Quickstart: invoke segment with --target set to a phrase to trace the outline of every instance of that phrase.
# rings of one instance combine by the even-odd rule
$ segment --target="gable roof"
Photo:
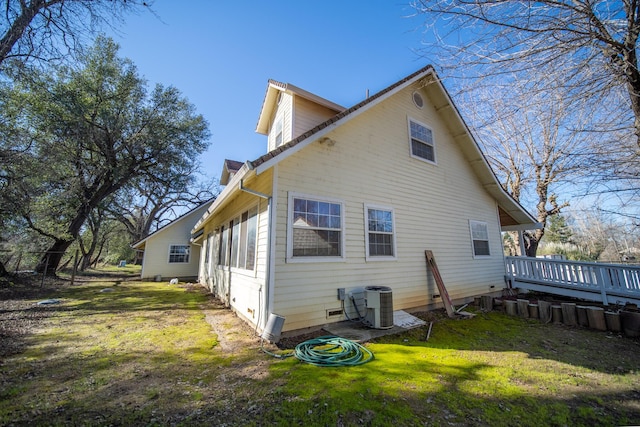
[[[131,244],[131,248],[137,249],[141,249],[146,242],[148,240],[159,233],[165,230],[181,221],[194,214],[199,213],[202,208],[211,204],[215,200],[215,196],[214,198],[210,199],[203,203],[179,216],[167,224],[159,228],[142,239]]]
[[[204,223],[209,215],[233,193],[240,190],[238,185],[251,173],[258,175],[332,131],[339,126],[359,115],[410,85],[421,81],[436,109],[447,125],[454,139],[458,144],[482,185],[498,202],[500,219],[504,230],[509,228],[522,229],[524,224],[527,229],[539,228],[539,223],[512,196],[505,191],[481,150],[478,144],[431,65],[428,65],[404,78],[355,105],[339,112],[333,117],[319,124],[301,135],[252,161],[247,161],[234,177],[232,181],[236,186],[228,185],[196,225],[193,232]],[[270,80],[258,127],[264,119],[269,90],[273,87],[279,87],[277,82]]]
[[[288,152],[287,156],[298,150],[292,151],[292,148],[304,142],[309,143],[332,130],[339,124],[344,121],[348,120],[365,111],[382,100],[419,79],[430,72],[435,74],[433,67],[429,65],[412,74],[364,100],[348,109],[344,109],[335,116],[318,125],[288,142],[253,161],[249,163],[254,169],[266,163],[271,163],[263,168],[270,167],[272,162],[268,162],[284,152]],[[316,134],[316,138],[310,138]],[[261,169],[258,174],[262,171]]]
[[[302,97],[336,112],[336,113],[345,110],[345,107],[341,106],[289,83],[284,83],[269,79],[267,88],[256,128],[256,132],[260,134],[267,134],[269,130],[269,125],[272,114],[277,106],[278,94],[283,92]]]
[[[225,159],[221,176],[220,181],[220,185],[227,185],[229,181],[238,170],[242,167],[243,163],[239,161]]]

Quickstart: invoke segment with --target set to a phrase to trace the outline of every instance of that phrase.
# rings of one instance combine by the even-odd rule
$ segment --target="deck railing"
[[[523,257],[506,257],[506,278],[510,286],[533,291],[538,291],[597,301],[601,301],[604,305],[615,304],[634,303],[640,305],[640,266],[634,266],[560,260],[554,259]]]

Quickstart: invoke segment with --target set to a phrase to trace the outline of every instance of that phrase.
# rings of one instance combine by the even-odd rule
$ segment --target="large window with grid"
[[[288,245],[287,254],[289,260],[334,260],[338,258],[344,258],[344,241],[343,204],[338,201],[299,195],[289,194],[289,210]]]
[[[470,230],[473,248],[474,257],[483,257],[490,256],[490,248],[489,241],[488,226],[486,222],[477,221],[469,220]]]
[[[189,261],[190,245],[170,245],[169,254],[169,258],[168,263],[188,263]]]
[[[412,119],[409,119],[410,146],[411,156],[423,160],[434,163],[436,162],[435,149],[435,145],[432,130],[426,126]]]
[[[373,260],[396,259],[394,213],[391,208],[381,207],[369,205],[365,205],[366,255],[366,260]]]

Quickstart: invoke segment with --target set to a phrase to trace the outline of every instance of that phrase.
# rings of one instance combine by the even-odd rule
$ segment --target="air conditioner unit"
[[[392,292],[391,288],[383,286],[369,286],[365,288],[367,313],[366,312],[365,322],[370,326],[377,329],[388,329],[393,327],[393,309]]]

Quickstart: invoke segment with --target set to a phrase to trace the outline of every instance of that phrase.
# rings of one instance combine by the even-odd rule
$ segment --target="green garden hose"
[[[343,338],[335,336],[324,336],[305,341],[297,345],[294,352],[295,357],[300,360],[307,363],[318,366],[329,366],[333,367],[344,366],[354,366],[363,364],[373,360],[374,356],[372,352],[363,346],[353,341]]]

